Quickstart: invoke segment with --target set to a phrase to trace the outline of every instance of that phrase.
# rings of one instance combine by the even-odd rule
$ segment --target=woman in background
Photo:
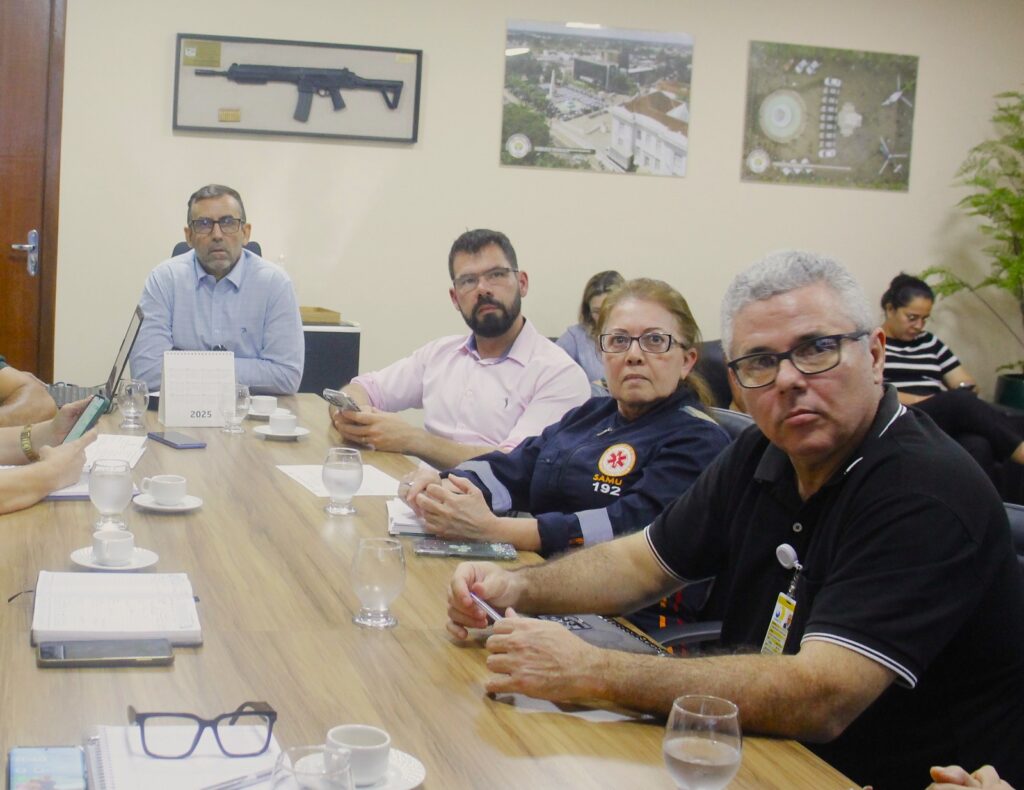
[[[1010,460],[1024,465],[1024,438],[1003,414],[975,395],[975,380],[964,368],[954,353],[938,338],[924,329],[934,303],[934,293],[924,280],[901,273],[892,282],[880,301],[886,316],[882,327],[886,337],[884,381],[896,387],[900,401],[928,414],[938,426],[963,444],[988,472],[991,460]]]
[[[575,361],[583,368],[591,384],[592,396],[606,396],[608,392],[604,382],[604,363],[597,347],[596,324],[602,306],[609,292],[623,283],[625,279],[616,270],[601,271],[593,276],[586,283],[579,311],[579,323],[568,328],[556,342]]]

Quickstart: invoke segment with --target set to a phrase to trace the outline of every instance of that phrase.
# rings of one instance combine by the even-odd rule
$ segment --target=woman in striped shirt
[[[900,401],[926,413],[945,431],[962,443],[984,468],[988,468],[992,460],[1010,460],[1024,464],[1024,437],[1003,414],[975,395],[975,380],[964,368],[954,353],[938,338],[924,329],[934,303],[934,292],[923,280],[902,273],[893,279],[881,300],[885,315],[883,326],[886,338],[884,381],[897,388]]]

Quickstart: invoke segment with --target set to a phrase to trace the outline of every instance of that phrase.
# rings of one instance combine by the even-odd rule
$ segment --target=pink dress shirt
[[[567,411],[590,399],[590,387],[583,370],[560,348],[539,333],[528,320],[505,357],[481,359],[476,350],[473,336],[447,336],[428,343],[409,356],[378,371],[361,375],[352,380],[365,388],[374,407],[392,413],[415,407],[424,409],[424,427],[432,434],[461,443],[489,445],[507,451],[528,437],[540,434],[544,428],[560,419]]]

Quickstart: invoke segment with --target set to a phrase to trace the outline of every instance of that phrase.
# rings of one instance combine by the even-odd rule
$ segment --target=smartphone
[[[83,749],[79,746],[52,746],[20,747],[16,746],[9,749],[8,760],[7,787],[11,790],[36,790],[49,787],[61,790],[86,790],[86,775]]]
[[[481,542],[448,540],[436,538],[424,538],[414,543],[414,552],[419,555],[440,556],[449,556],[479,559],[512,560],[517,559],[517,552],[513,544],[497,542]]]
[[[496,609],[477,595],[470,591],[469,595],[477,605],[488,617],[493,622],[495,623],[505,618]]]
[[[173,664],[173,652],[168,639],[127,639],[120,640],[56,641],[42,642],[38,645],[37,666],[46,668],[59,667],[161,666]]]
[[[100,417],[106,412],[110,405],[110,401],[102,395],[94,395],[90,400],[76,422],[65,437],[62,443],[69,443],[79,438],[96,424]]]
[[[343,391],[325,388],[322,394],[327,401],[344,411],[361,411],[360,407],[348,394]]]
[[[180,432],[174,431],[156,431],[147,433],[149,438],[177,449],[201,449],[207,446],[205,442]]]

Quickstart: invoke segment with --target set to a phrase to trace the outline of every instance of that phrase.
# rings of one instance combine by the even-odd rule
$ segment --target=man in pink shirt
[[[591,389],[581,368],[521,315],[521,301],[528,291],[528,274],[519,270],[514,249],[504,233],[479,228],[465,233],[456,240],[449,255],[450,299],[472,331],[469,336],[447,336],[431,342],[384,369],[356,377],[343,389],[362,407],[359,412],[330,409],[333,423],[344,439],[368,445],[377,450],[412,454],[442,469],[495,449],[510,450],[525,438],[535,435],[589,398]],[[394,412],[412,408],[424,409],[424,429],[412,426]]]

